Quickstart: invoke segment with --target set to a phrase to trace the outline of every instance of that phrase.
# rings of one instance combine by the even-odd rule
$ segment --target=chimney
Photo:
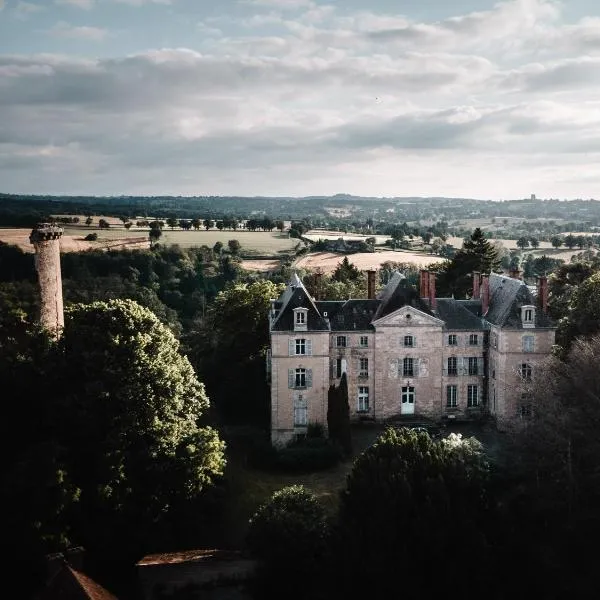
[[[429,295],[429,272],[426,270],[420,270],[420,298],[427,298]]]
[[[481,272],[473,272],[473,289],[472,298],[475,299],[479,299],[480,297]]]
[[[435,277],[435,273],[428,272],[428,288],[430,304],[430,308],[432,311],[436,309],[436,292]]]
[[[481,279],[481,289],[482,311],[482,316],[485,316],[487,314],[489,307],[489,275],[483,275]]]
[[[315,281],[315,291],[314,296],[317,301],[321,300],[322,281],[322,277],[323,273],[318,271],[314,273]]]
[[[518,267],[512,267],[509,271],[509,277],[510,277],[514,279],[520,279],[520,273],[521,273]]]
[[[368,299],[375,299],[375,280],[376,270],[367,270],[367,283],[368,293],[367,295]]]
[[[538,304],[544,313],[547,313],[548,305],[548,282],[546,276],[540,276],[537,281],[537,296]]]
[[[35,262],[38,278],[40,297],[40,322],[43,327],[58,337],[64,325],[64,320],[62,286],[60,258],[60,238],[63,233],[63,229],[50,223],[40,223],[32,231],[30,235],[30,241],[33,245],[35,250]]]

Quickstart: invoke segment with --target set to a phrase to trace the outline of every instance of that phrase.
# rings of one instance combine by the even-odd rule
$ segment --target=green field
[[[185,231],[176,229],[172,231],[168,228],[164,228],[162,237],[158,241],[162,244],[177,244],[184,248],[206,245],[211,247],[219,241],[226,245],[229,240],[236,239],[241,243],[243,254],[248,252],[260,255],[273,255],[292,251],[299,241],[279,232],[222,231],[216,230]],[[122,227],[113,227],[102,230],[96,227],[77,226],[79,227],[65,226],[65,234],[78,237],[84,237],[89,233],[98,233],[98,241],[140,237],[148,240],[148,229],[132,228],[128,231]]]

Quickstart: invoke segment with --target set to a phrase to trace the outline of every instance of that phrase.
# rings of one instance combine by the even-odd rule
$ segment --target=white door
[[[411,386],[402,386],[401,401],[401,414],[414,414],[415,410],[415,388]]]

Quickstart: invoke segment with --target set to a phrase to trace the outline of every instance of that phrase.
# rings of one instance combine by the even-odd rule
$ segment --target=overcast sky
[[[496,199],[529,197],[533,192],[540,198],[600,198],[600,3],[596,0],[510,0],[500,3],[484,0],[13,0],[0,0],[0,192],[115,195],[308,195],[346,193],[375,196],[455,196]]]

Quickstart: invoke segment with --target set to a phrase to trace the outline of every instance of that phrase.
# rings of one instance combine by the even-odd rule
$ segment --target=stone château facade
[[[418,292],[400,273],[395,273],[384,289],[375,297],[375,271],[368,273],[368,298],[343,301],[319,301],[312,297],[295,274],[279,299],[273,300],[270,313],[270,348],[268,367],[271,389],[271,435],[273,444],[281,444],[305,433],[309,423],[317,422],[326,426],[328,392],[330,385],[338,385],[343,372],[347,374],[351,418],[381,421],[413,414],[439,421],[447,419],[470,419],[489,414],[502,426],[532,414],[527,392],[535,376],[536,364],[550,353],[554,343],[555,327],[547,315],[548,288],[546,277],[539,278],[536,295],[523,281],[501,275],[473,273],[473,299],[436,298],[434,274],[422,270]]]

